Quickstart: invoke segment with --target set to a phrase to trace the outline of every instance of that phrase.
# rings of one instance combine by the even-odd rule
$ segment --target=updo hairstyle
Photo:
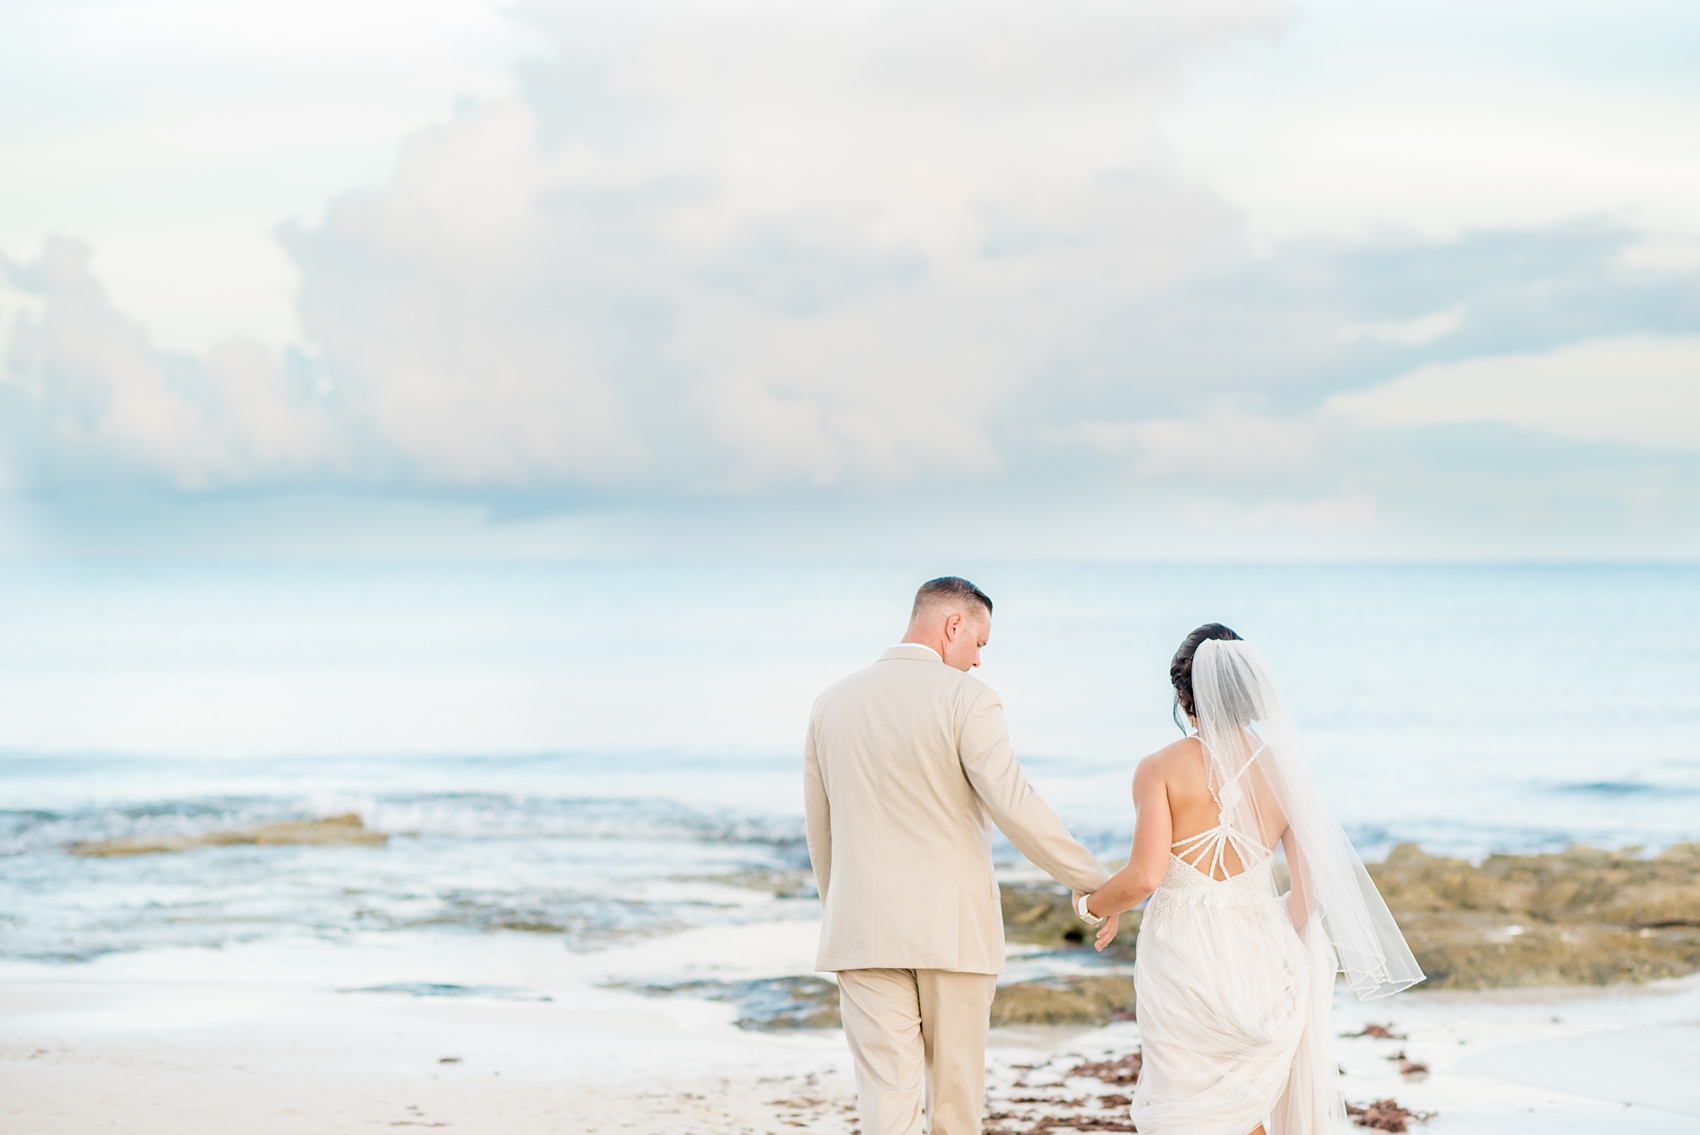
[[[1177,725],[1184,731],[1186,727],[1179,717],[1182,712],[1189,718],[1196,716],[1192,677],[1194,657],[1200,645],[1207,640],[1240,640],[1241,636],[1221,623],[1208,623],[1197,628],[1186,637],[1171,660],[1169,674],[1175,693],[1174,717]]]

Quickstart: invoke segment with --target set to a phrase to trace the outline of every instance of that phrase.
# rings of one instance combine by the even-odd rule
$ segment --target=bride
[[[1192,734],[1141,761],[1132,785],[1137,818],[1130,862],[1098,891],[1076,899],[1081,916],[1100,926],[1096,944],[1102,950],[1116,934],[1118,915],[1151,897],[1139,931],[1135,984],[1143,1063],[1131,1110],[1141,1135],[1320,1135],[1346,1126],[1330,1044],[1330,1010],[1336,970],[1361,999],[1385,996],[1424,977],[1351,843],[1326,807],[1306,767],[1297,734],[1262,654],[1227,627],[1210,623],[1189,634],[1169,667],[1178,707],[1193,726]],[[1292,887],[1278,897],[1273,863],[1277,844],[1285,853]]]

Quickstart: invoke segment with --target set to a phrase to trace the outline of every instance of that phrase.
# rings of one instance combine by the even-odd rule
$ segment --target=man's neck
[[[913,645],[926,649],[942,662],[942,654],[937,648],[927,643],[910,638],[904,638],[899,645]]]

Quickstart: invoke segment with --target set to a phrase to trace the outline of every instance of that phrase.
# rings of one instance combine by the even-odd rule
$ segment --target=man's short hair
[[[976,604],[982,606],[989,618],[993,609],[992,601],[981,589],[965,579],[953,576],[946,576],[929,580],[918,589],[912,610],[912,619],[926,607],[936,604],[971,608]]]

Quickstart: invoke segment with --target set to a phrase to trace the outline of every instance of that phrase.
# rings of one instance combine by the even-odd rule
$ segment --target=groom
[[[1108,875],[1028,784],[1011,750],[999,696],[971,674],[989,637],[992,601],[968,580],[945,576],[921,585],[903,642],[821,694],[813,709],[805,750],[807,841],[824,910],[817,969],[837,972],[845,1032],[855,1062],[862,1135],[920,1135],[925,1117],[930,1135],[974,1135],[980,1131],[984,1097],[984,1052],[996,977],[1004,968],[1004,941],[999,896],[991,859],[992,822],[1034,863],[1075,892],[1088,893],[1103,885]]]

